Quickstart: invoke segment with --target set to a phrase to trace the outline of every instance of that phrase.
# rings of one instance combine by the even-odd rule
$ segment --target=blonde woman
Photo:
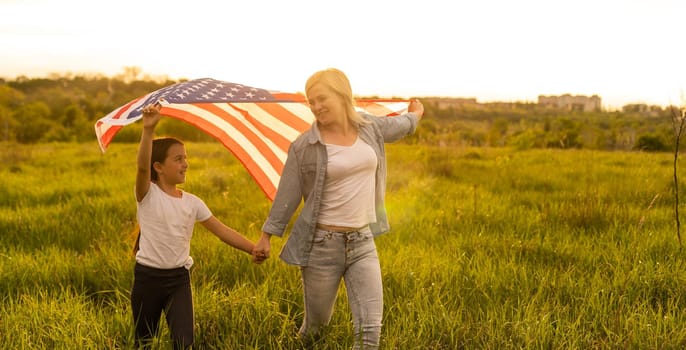
[[[355,349],[375,349],[379,346],[383,309],[382,277],[374,237],[389,231],[389,226],[384,205],[386,170],[384,143],[396,141],[414,132],[424,112],[422,104],[416,99],[410,103],[406,114],[393,117],[379,117],[358,113],[354,107],[352,88],[346,75],[338,69],[327,69],[315,73],[307,80],[305,90],[310,107],[316,119],[312,126],[291,144],[276,196],[253,255],[268,258],[270,253],[270,239],[272,235],[283,236],[290,219],[302,201],[303,205],[280,256],[287,263],[300,267],[304,294],[304,319],[299,332],[309,341],[316,339],[317,332],[330,321],[339,285],[344,280],[354,324]]]

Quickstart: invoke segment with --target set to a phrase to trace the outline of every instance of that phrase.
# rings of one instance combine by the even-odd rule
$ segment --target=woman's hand
[[[422,103],[417,99],[414,99],[410,101],[408,108],[408,112],[414,113],[415,114],[421,119],[423,116],[424,112],[424,108]]]

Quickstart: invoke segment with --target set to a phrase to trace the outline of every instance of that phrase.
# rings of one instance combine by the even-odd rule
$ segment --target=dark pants
[[[136,264],[134,274],[134,282],[131,294],[131,302],[135,327],[136,346],[146,345],[158,332],[161,313],[164,311],[171,336],[175,349],[189,348],[193,342],[193,329],[194,321],[192,296],[190,282],[190,271],[183,267],[174,269],[159,269]]]

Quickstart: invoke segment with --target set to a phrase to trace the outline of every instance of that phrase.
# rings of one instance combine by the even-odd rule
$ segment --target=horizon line
[[[686,101],[680,105],[672,103],[666,104],[642,101],[638,99],[634,102],[625,102],[620,105],[605,103],[601,94],[597,93],[588,95],[569,92],[556,94],[538,93],[535,100],[514,98],[508,99],[503,99],[461,95],[430,95],[424,94],[404,96],[408,98],[445,99],[456,99],[475,100],[476,104],[495,103],[507,103],[540,104],[537,98],[544,97],[558,97],[562,96],[579,97],[600,97],[602,110],[620,110],[624,107],[638,105],[654,106],[662,108],[667,108],[675,106],[681,108],[686,105]],[[165,74],[158,74],[144,73],[140,67],[134,66],[124,66],[121,73],[109,74],[101,72],[76,72],[67,70],[62,72],[52,72],[29,75],[27,74],[16,74],[13,76],[0,75],[0,81],[15,81],[21,78],[34,79],[77,78],[75,77],[119,79],[126,82],[127,69],[140,69],[135,74],[133,81],[147,81],[161,83],[168,81],[178,82],[192,80],[193,78],[182,77],[174,78]],[[386,94],[387,98],[404,97],[399,95],[390,94]],[[373,93],[365,95],[382,97],[383,99],[384,94]],[[363,97],[364,95],[356,94]],[[303,93],[299,91],[295,93]]]

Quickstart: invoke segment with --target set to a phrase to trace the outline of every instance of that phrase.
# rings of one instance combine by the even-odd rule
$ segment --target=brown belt
[[[328,225],[318,223],[316,226],[318,230],[319,229],[327,231],[340,233],[353,232],[357,232],[363,229],[369,225],[366,225],[358,228],[350,227],[344,227],[340,226]]]

